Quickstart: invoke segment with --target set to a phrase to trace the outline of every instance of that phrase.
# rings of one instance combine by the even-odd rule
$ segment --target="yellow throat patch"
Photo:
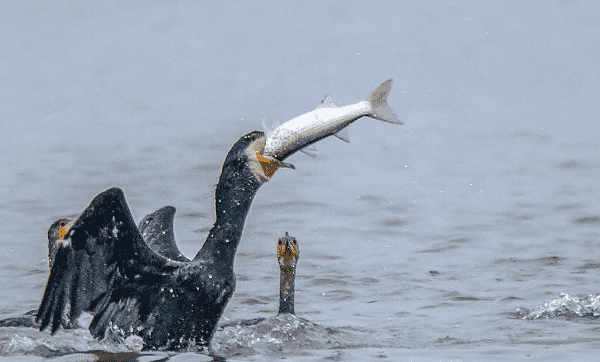
[[[256,155],[259,163],[266,177],[270,178],[275,172],[278,168],[285,166],[282,162],[275,159],[271,157],[266,157],[261,154],[262,153],[257,152]]]

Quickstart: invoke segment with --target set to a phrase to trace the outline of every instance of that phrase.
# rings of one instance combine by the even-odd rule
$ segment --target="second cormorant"
[[[278,314],[283,314],[287,313],[291,314],[295,314],[294,307],[295,278],[297,262],[299,257],[299,247],[296,238],[289,236],[288,232],[286,232],[285,236],[278,239],[277,250],[277,256],[280,269],[279,302],[279,309]]]

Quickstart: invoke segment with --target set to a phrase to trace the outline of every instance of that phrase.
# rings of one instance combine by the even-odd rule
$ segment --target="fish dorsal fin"
[[[317,108],[317,109],[326,108],[337,108],[339,107],[334,104],[330,95],[327,95],[321,102]]]
[[[333,134],[336,137],[348,143],[350,142],[349,135],[347,128],[343,128],[343,129]]]

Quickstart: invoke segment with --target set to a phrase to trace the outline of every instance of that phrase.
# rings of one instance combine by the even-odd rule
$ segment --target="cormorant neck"
[[[250,172],[231,171],[224,167],[215,191],[215,208],[216,218],[201,249],[194,257],[194,261],[201,260],[217,263],[222,267],[233,267],[233,262],[242,233],[246,217],[254,197],[261,184]]]
[[[289,264],[280,265],[280,285],[279,289],[280,293],[279,298],[279,309],[278,314],[282,314],[286,313],[295,314],[294,307],[295,276],[295,267]]]

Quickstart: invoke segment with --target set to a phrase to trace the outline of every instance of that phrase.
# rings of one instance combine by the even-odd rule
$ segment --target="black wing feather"
[[[145,216],[138,225],[138,229],[147,245],[158,254],[174,260],[185,262],[190,261],[181,253],[176,244],[174,234],[174,216],[176,211],[175,207],[170,206],[166,206]]]
[[[40,331],[51,324],[51,333],[55,332],[63,319],[67,322],[77,319],[84,310],[94,315],[102,311],[107,305],[114,290],[115,281],[119,279],[133,280],[136,275],[163,274],[169,267],[169,260],[153,252],[144,242],[132,217],[123,193],[119,188],[112,188],[97,195],[75,221],[60,244],[53,262],[42,301],[36,319],[40,324]]]

